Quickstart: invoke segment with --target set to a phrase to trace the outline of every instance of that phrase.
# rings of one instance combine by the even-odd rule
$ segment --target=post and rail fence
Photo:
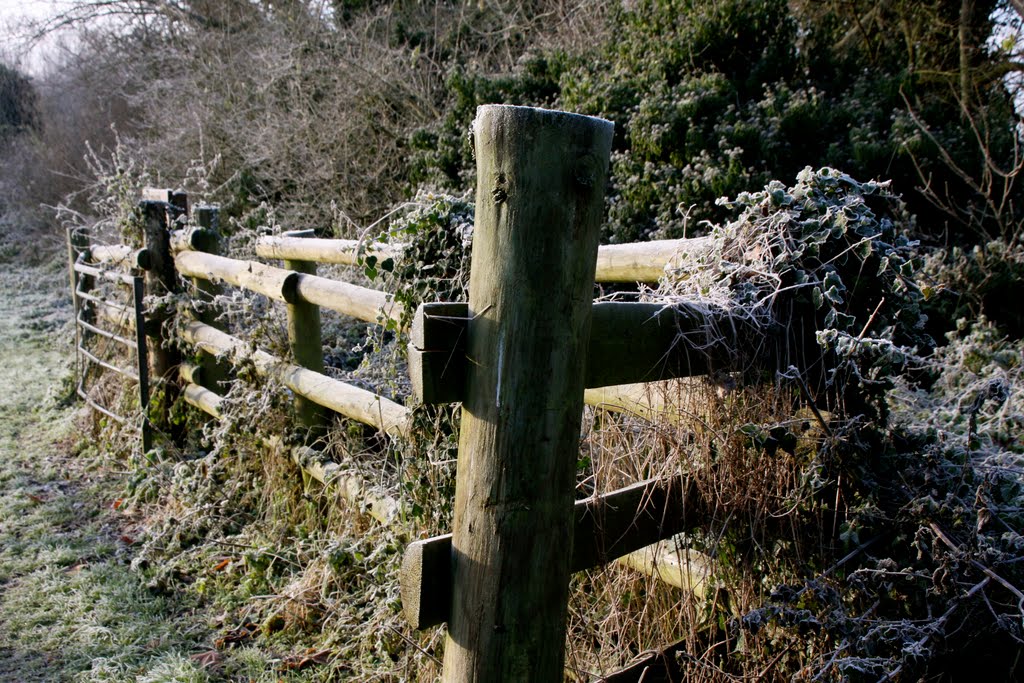
[[[591,301],[594,282],[653,282],[690,255],[708,250],[705,238],[600,246],[598,240],[613,126],[602,119],[523,107],[491,105],[480,107],[474,126],[478,181],[469,302],[429,302],[420,306],[407,333],[409,367],[415,400],[421,404],[462,402],[453,533],[410,543],[399,575],[404,612],[414,629],[448,623],[444,681],[553,681],[562,678],[569,575],[626,557],[701,524],[706,515],[684,476],[653,479],[583,500],[574,500],[576,461],[584,403],[651,416],[659,411],[644,391],[654,381],[698,375],[728,367],[730,351],[745,340],[729,320],[713,321],[724,334],[711,343],[701,337],[708,315],[686,306]],[[244,360],[259,374],[274,378],[294,393],[296,422],[316,435],[333,412],[403,439],[413,428],[411,407],[324,374],[320,320],[322,307],[375,325],[401,321],[401,311],[386,293],[317,275],[317,263],[357,265],[359,250],[401,259],[402,245],[368,245],[292,232],[258,239],[257,257],[283,261],[283,267],[219,255],[216,207],[195,207],[191,227],[174,229],[177,217],[190,212],[186,196],[166,190],[147,190],[140,205],[147,247],[89,246],[85,234],[69,234],[68,248],[79,333],[79,353],[91,367],[117,372],[139,382],[140,405],[145,410],[151,379],[214,418],[221,418],[222,387],[231,366]],[[192,283],[188,295],[209,300],[226,285],[254,292],[287,307],[290,358],[277,357],[226,331],[208,311],[178,324],[181,339],[202,353],[199,365],[183,363],[164,342],[171,311],[144,309],[143,293],[156,296],[177,291],[186,279]],[[346,497],[386,524],[393,519],[399,502],[378,496],[305,446],[291,456],[310,477],[339,487]],[[130,373],[99,358],[81,340],[89,335],[134,348],[138,369]],[[131,284],[133,306],[121,306],[91,291],[97,281]],[[79,392],[93,408],[113,417],[80,383]],[[144,450],[153,447],[149,422],[142,419]]]

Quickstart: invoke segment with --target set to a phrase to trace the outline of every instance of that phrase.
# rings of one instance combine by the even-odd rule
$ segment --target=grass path
[[[78,445],[73,420],[78,407],[60,407],[59,396],[69,373],[71,307],[67,293],[67,276],[59,259],[33,268],[0,262],[0,681],[206,681],[209,677],[189,659],[207,630],[185,607],[149,593],[139,574],[130,570],[131,548],[130,519],[112,508],[118,489],[108,474],[91,470],[71,455]]]

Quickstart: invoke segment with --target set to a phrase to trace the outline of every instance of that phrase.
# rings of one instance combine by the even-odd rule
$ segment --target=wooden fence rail
[[[599,302],[592,305],[592,319],[588,339],[584,384],[587,389],[702,375],[729,367],[734,350],[754,341],[766,345],[764,335],[726,312],[716,312],[684,304],[670,306],[654,303]],[[413,390],[420,402],[430,404],[463,401],[466,389],[467,340],[470,317],[468,303],[429,303],[419,306],[412,323],[408,353]]]
[[[603,565],[686,530],[698,528],[706,518],[700,499],[691,485],[681,477],[645,481],[602,495],[575,502],[573,511],[574,539],[569,564],[571,572],[579,572]],[[409,622],[418,630],[447,622],[450,616],[452,589],[452,533],[411,543],[405,554],[400,575],[403,609]]]
[[[228,356],[236,363],[250,361],[259,374],[276,378],[292,391],[324,407],[395,436],[407,436],[410,430],[411,412],[408,408],[377,394],[282,360],[260,350],[253,351],[248,343],[203,323],[194,320],[181,328],[181,336],[187,342],[209,353]]]
[[[706,238],[661,240],[638,243],[599,246],[594,282],[611,283],[658,282],[665,274],[666,270],[679,267],[689,259],[709,253],[711,242]],[[404,245],[367,242],[343,239],[302,238],[291,236],[264,236],[257,239],[256,252],[260,257],[299,260],[328,264],[357,265],[361,248],[364,256],[373,255],[380,259],[387,258],[401,259],[404,253]]]
[[[521,107],[486,106],[479,109],[475,129],[478,186],[469,303],[428,302],[417,309],[409,334],[408,358],[415,398],[422,403],[462,402],[453,533],[409,544],[400,575],[405,614],[416,629],[448,622],[443,680],[555,681],[561,678],[569,574],[620,559],[654,574],[667,538],[703,525],[707,512],[685,477],[651,480],[574,503],[579,427],[583,402],[654,416],[666,411],[650,391],[651,383],[729,369],[734,348],[771,342],[725,312],[692,306],[590,301],[594,282],[650,282],[712,250],[706,238],[599,247],[597,243],[613,126],[599,119]],[[89,307],[78,329],[127,346],[152,337],[149,374],[178,385],[185,401],[215,418],[223,418],[225,365],[249,364],[261,375],[275,378],[296,395],[296,418],[312,433],[324,426],[325,408],[399,438],[410,437],[413,422],[410,407],[324,375],[319,314],[322,307],[371,323],[401,322],[401,312],[385,293],[316,275],[316,263],[357,264],[359,253],[401,259],[403,247],[289,234],[259,238],[257,256],[285,261],[281,267],[218,255],[215,208],[197,208],[198,224],[171,231],[175,217],[188,214],[187,196],[165,190],[146,190],[141,208],[146,227],[146,249],[118,245],[84,248],[68,239],[75,302]],[[154,309],[147,320],[81,286],[76,278],[142,283],[112,268],[146,268],[151,294],[179,292],[180,277],[191,278],[195,295],[210,304],[224,283],[287,305],[290,358],[278,358],[227,332],[208,310],[198,319],[176,321],[179,338],[203,354],[198,366],[180,362],[166,347],[171,312]],[[292,451],[292,458],[313,478],[336,487],[383,522],[395,519],[398,501],[370,494],[360,481],[306,446]],[[675,570],[676,584],[695,591],[707,575],[705,566],[690,571],[681,560]],[[99,326],[100,319],[120,325],[113,331]],[[138,288],[133,312],[142,310]]]

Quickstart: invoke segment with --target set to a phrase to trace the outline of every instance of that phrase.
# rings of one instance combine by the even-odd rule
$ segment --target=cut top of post
[[[609,135],[614,132],[614,123],[604,118],[556,110],[552,110],[538,107],[500,104],[488,104],[478,106],[476,118],[473,123],[473,129],[476,134],[483,114],[502,110],[514,112],[517,117],[521,118],[532,113],[539,117],[545,117],[547,125],[557,125],[560,118],[567,125],[584,127],[594,126],[604,128]]]

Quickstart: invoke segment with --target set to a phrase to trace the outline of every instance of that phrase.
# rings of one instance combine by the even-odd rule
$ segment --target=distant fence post
[[[300,299],[293,303],[287,303],[288,334],[290,349],[295,363],[305,368],[322,374],[324,370],[320,307]],[[296,395],[295,400],[295,410],[299,423],[309,431],[309,436],[315,438],[323,432],[328,420],[327,411],[320,406],[306,398]],[[285,259],[283,263],[285,269],[316,276],[317,268],[316,262]],[[298,236],[312,236],[311,232],[294,233]]]
[[[478,108],[474,129],[478,180],[469,308],[467,382],[461,425],[452,551],[453,595],[444,663],[443,681],[561,681],[563,677],[565,630],[572,549],[574,488],[597,251],[613,124],[601,119],[523,107],[489,105]]]
[[[147,271],[146,278],[147,295],[160,296],[177,291],[177,285],[173,258],[170,247],[170,235],[168,227],[168,204],[164,202],[145,200],[140,203],[144,221],[145,248],[150,252],[152,267]],[[154,379],[170,380],[172,370],[177,363],[174,356],[169,349],[165,348],[166,334],[163,329],[163,324],[166,320],[167,312],[152,311],[150,317],[154,322],[153,338],[151,340],[150,356]]]
[[[76,316],[82,311],[81,301],[78,293],[80,289],[86,292],[91,288],[91,276],[80,274],[75,270],[74,265],[81,254],[88,251],[90,247],[89,232],[84,228],[76,228],[70,227],[66,229],[70,285]]]
[[[162,296],[177,291],[178,287],[173,256],[170,245],[169,215],[172,209],[168,201],[145,199],[139,204],[144,223],[145,246],[151,256],[151,267],[146,274],[146,293],[150,296]],[[181,360],[178,353],[167,347],[168,334],[165,325],[172,312],[157,309],[148,311],[148,318],[153,324],[151,329],[147,329],[150,343],[149,356],[151,367],[150,380],[153,384],[160,383],[163,388],[163,399],[159,406],[161,413],[154,419],[159,429],[170,430],[172,438],[178,437],[168,420],[170,406],[176,397],[175,371]]]
[[[196,240],[196,248],[206,253],[219,254],[219,206],[202,204],[194,207],[195,220],[202,233]],[[200,321],[223,330],[224,324],[217,320],[218,312],[211,302],[221,293],[221,286],[207,279],[199,278],[192,278],[193,285],[204,305],[197,316]],[[206,388],[217,393],[223,393],[224,389],[222,385],[229,377],[228,364],[218,361],[212,354],[200,351],[200,361],[202,383]]]

